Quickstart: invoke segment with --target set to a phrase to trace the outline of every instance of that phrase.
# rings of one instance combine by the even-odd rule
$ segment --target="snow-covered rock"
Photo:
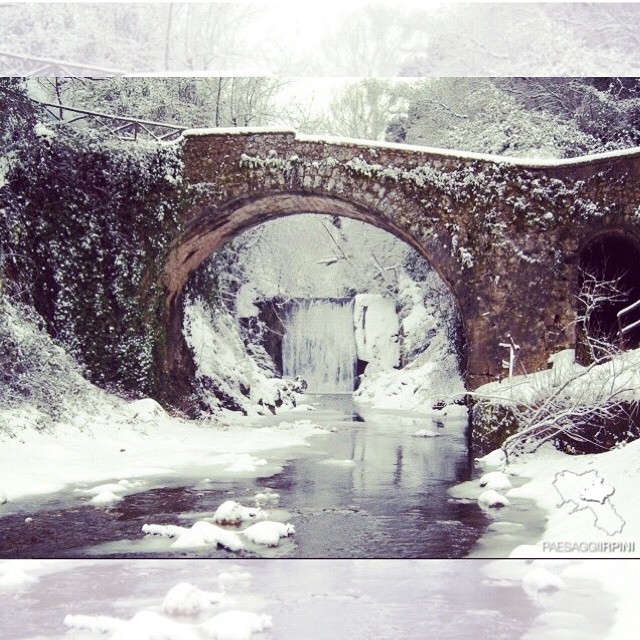
[[[272,373],[260,368],[254,358],[248,353],[242,337],[237,319],[226,313],[212,310],[202,299],[186,303],[184,314],[184,336],[193,354],[196,367],[196,375],[202,382],[202,392],[206,401],[216,413],[224,410],[243,411],[254,416],[277,411],[278,407],[291,408],[296,404],[292,381],[274,378]],[[220,402],[221,396],[226,398],[225,405]]]
[[[171,546],[175,549],[191,549],[218,545],[231,551],[239,551],[244,549],[244,544],[237,534],[223,529],[209,522],[203,521],[197,521],[189,528],[172,525],[145,524],[142,528],[143,534],[161,536],[175,539]]]
[[[271,521],[263,521],[250,526],[241,533],[249,540],[256,544],[274,547],[279,545],[280,539],[294,535],[295,531],[294,527],[289,523],[285,524]]]
[[[429,429],[422,429],[417,431],[412,434],[413,437],[430,438],[435,437],[439,437],[441,434],[433,430]]]
[[[189,583],[179,583],[170,590],[165,597],[162,604],[162,609],[166,614],[174,616],[196,616],[204,610],[208,609],[215,605],[221,604],[225,599],[224,593],[204,591]]]
[[[494,472],[489,472],[483,475],[478,482],[479,486],[488,490],[505,491],[512,488],[512,484],[509,478],[505,473],[498,471],[492,471]]]
[[[540,593],[549,593],[564,589],[566,586],[563,580],[557,575],[542,567],[536,567],[523,576],[522,581],[523,590],[532,596]]]
[[[4,504],[8,502],[8,499],[6,493],[3,492],[5,491],[0,490],[0,504]]]
[[[480,494],[478,498],[478,502],[480,506],[488,508],[499,508],[509,506],[510,504],[509,500],[504,496],[494,490],[487,490]]]
[[[480,458],[476,458],[476,462],[483,467],[500,468],[504,467],[506,463],[506,456],[505,452],[501,449],[495,449],[486,455]]]
[[[264,512],[258,508],[251,508],[245,507],[235,501],[229,500],[221,504],[216,511],[213,517],[214,522],[221,525],[237,525],[245,521],[261,519],[265,517]]]
[[[253,634],[257,632],[261,632],[273,626],[271,617],[265,614],[257,614],[252,612],[238,611],[224,611],[202,624],[202,629],[207,638],[214,640],[250,640]]]

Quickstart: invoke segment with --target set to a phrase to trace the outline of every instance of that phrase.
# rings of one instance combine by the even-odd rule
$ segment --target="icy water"
[[[46,565],[38,581],[14,593],[0,591],[0,638],[8,640],[48,640],[101,638],[101,634],[84,631],[66,631],[62,621],[67,614],[114,617],[127,620],[143,609],[162,613],[163,596],[178,582],[188,582],[206,591],[226,591],[235,601],[228,608],[267,614],[272,617],[273,627],[255,638],[286,640],[383,639],[423,640],[427,638],[471,640],[478,638],[544,640],[566,636],[576,640],[593,640],[604,637],[612,621],[612,603],[590,582],[569,581],[565,590],[543,596],[528,597],[520,586],[520,575],[530,569],[514,561],[511,579],[488,579],[482,561],[421,561],[337,560],[332,562],[249,560],[235,562],[180,560],[169,562],[139,560],[135,561],[111,561],[63,567]],[[187,625],[199,624],[219,611],[216,607],[197,618],[173,617],[176,622]]]
[[[473,501],[455,500],[447,494],[448,487],[470,478],[472,467],[468,452],[466,421],[437,422],[413,415],[372,411],[359,415],[349,395],[308,397],[317,403],[316,411],[274,417],[274,421],[306,418],[334,431],[311,439],[309,449],[289,453],[291,458],[282,460],[281,471],[266,477],[248,479],[175,484],[130,495],[111,508],[98,508],[60,496],[31,513],[26,504],[23,511],[0,518],[0,557],[102,557],[193,556],[224,557],[239,555],[217,548],[172,551],[169,538],[146,538],[140,530],[145,523],[190,525],[197,520],[210,516],[223,501],[232,499],[251,507],[256,493],[270,490],[279,494],[279,504],[270,509],[270,518],[295,525],[296,537],[283,539],[277,548],[251,548],[240,555],[277,556],[308,558],[454,558],[467,556],[495,518],[505,514],[487,514]],[[507,518],[525,523],[519,535],[508,535],[511,547],[535,537],[537,515],[512,506]],[[426,427],[437,432],[440,437],[420,438],[411,434]]]

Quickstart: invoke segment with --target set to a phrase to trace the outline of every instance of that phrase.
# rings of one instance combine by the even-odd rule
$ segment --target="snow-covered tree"
[[[182,78],[154,77],[150,78],[113,78],[96,80],[80,79],[62,81],[57,78],[39,79],[37,88],[44,92],[50,101],[110,114],[140,118],[186,126],[199,127],[251,126],[277,123],[285,108],[275,100],[286,84],[286,80],[274,78],[230,77],[186,77]]]
[[[327,127],[329,132],[338,135],[374,140],[384,139],[385,130],[393,116],[403,111],[405,107],[402,87],[389,79],[366,78],[350,84],[335,96],[329,107]]]

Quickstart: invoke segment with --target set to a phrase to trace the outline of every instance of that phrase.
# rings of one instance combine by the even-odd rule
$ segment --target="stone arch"
[[[586,331],[592,331],[592,337],[616,341],[618,332],[617,312],[640,299],[640,279],[638,273],[640,266],[640,238],[633,232],[620,228],[602,229],[584,241],[578,250],[579,266],[577,278],[577,291],[581,289],[587,273],[599,279],[606,280],[619,279],[619,287],[623,294],[617,299],[603,304],[593,315],[589,329],[582,324],[577,327],[577,357],[579,362],[587,363],[590,359],[585,343]],[[633,348],[640,346],[640,327],[628,333],[625,337],[625,346]],[[627,317],[627,323],[640,319],[640,309]],[[581,316],[584,310],[578,302],[577,312]]]
[[[166,336],[164,351],[162,355],[160,376],[166,380],[165,388],[172,388],[170,402],[180,404],[180,397],[188,392],[195,373],[194,363],[183,335],[183,306],[182,291],[189,278],[207,258],[226,243],[246,231],[262,223],[279,218],[306,213],[331,215],[349,218],[365,222],[390,233],[417,251],[440,276],[455,298],[461,321],[461,342],[463,346],[463,361],[461,365],[465,374],[468,339],[464,309],[457,290],[456,273],[450,265],[434,257],[414,235],[381,213],[371,208],[333,195],[299,192],[278,192],[237,199],[219,208],[197,207],[187,216],[191,221],[183,232],[173,243],[168,252],[164,266],[164,284],[166,295],[165,318]]]

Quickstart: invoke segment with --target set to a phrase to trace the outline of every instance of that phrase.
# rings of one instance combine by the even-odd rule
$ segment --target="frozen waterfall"
[[[308,384],[308,391],[312,393],[353,393],[356,358],[356,346],[354,332],[352,301],[316,300],[304,300],[297,303],[292,309],[286,321],[286,330],[282,342],[283,362],[283,372],[286,377],[301,376]]]

